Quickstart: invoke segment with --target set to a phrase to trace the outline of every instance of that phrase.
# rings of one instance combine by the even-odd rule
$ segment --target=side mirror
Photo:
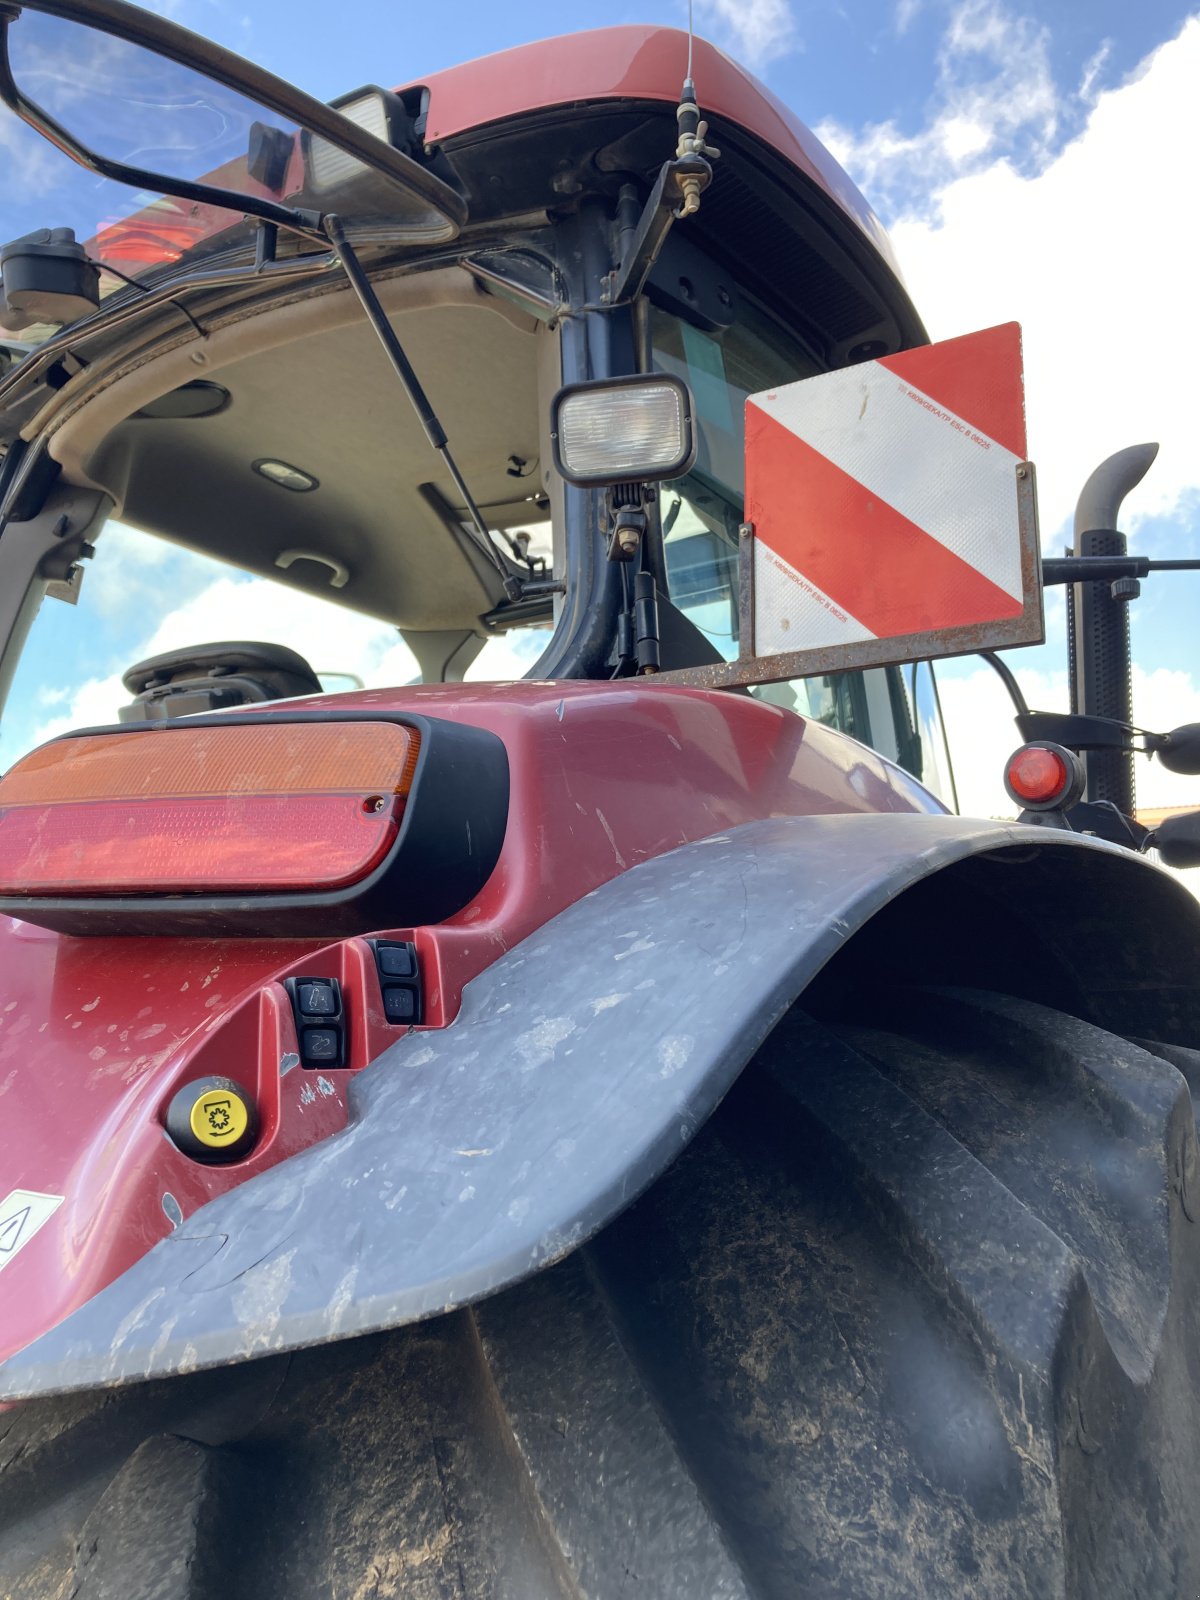
[[[1200,867],[1200,811],[1193,811],[1165,818],[1152,833],[1148,842],[1149,847],[1157,850],[1164,865],[1179,869]],[[1194,727],[1188,730],[1200,738],[1200,728]]]
[[[1181,726],[1164,735],[1162,743],[1155,745],[1154,752],[1164,767],[1173,772],[1183,775],[1200,775],[1200,723]]]

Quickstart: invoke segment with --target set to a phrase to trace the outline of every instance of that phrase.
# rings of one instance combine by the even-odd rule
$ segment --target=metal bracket
[[[605,298],[607,304],[614,306],[636,298],[640,294],[675,220],[692,215],[699,207],[701,195],[711,182],[713,175],[710,159],[719,157],[719,152],[705,144],[706,123],[700,122],[694,132],[681,132],[676,158],[664,163],[623,252],[621,262],[609,279]],[[632,186],[626,186],[621,193],[620,204],[628,204],[633,194]]]
[[[749,661],[754,655],[754,524],[747,522],[739,525],[738,568],[738,611],[739,621],[738,644],[738,661]]]

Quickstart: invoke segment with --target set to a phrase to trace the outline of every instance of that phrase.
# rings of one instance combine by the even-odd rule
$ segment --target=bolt
[[[1028,468],[1024,465],[1018,465],[1016,471],[1016,475],[1019,480],[1024,480],[1028,475]]]
[[[637,553],[640,543],[640,532],[636,527],[628,526],[621,526],[617,532],[617,541],[619,549],[627,556],[631,556]]]
[[[1115,579],[1111,584],[1110,591],[1113,600],[1127,603],[1139,597],[1141,592],[1140,581],[1132,576]]]

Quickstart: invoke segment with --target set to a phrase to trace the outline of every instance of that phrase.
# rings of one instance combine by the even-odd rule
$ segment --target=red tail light
[[[0,782],[0,913],[69,934],[330,937],[439,922],[465,907],[484,885],[498,859],[508,820],[509,776],[505,743],[488,730],[413,713],[281,709],[109,729],[58,739],[22,759]]]
[[[1005,767],[1005,784],[1011,798],[1027,810],[1047,810],[1065,807],[1078,800],[1083,790],[1083,771],[1078,758],[1064,747],[1044,740],[1023,745],[1009,757]]]
[[[0,896],[213,894],[332,890],[357,882],[379,865],[395,842],[421,744],[417,731],[394,723],[358,721],[205,726],[200,723],[174,729],[88,735],[56,741],[23,758],[0,782]]]

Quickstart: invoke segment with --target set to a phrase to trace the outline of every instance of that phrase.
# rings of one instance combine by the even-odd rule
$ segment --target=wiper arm
[[[508,567],[492,540],[489,529],[450,451],[447,436],[337,216],[328,213],[322,220],[324,231],[336,250],[344,271],[395,370],[432,448],[440,455],[468,513],[473,542],[499,573],[506,594],[511,601],[522,599],[523,583]]]

